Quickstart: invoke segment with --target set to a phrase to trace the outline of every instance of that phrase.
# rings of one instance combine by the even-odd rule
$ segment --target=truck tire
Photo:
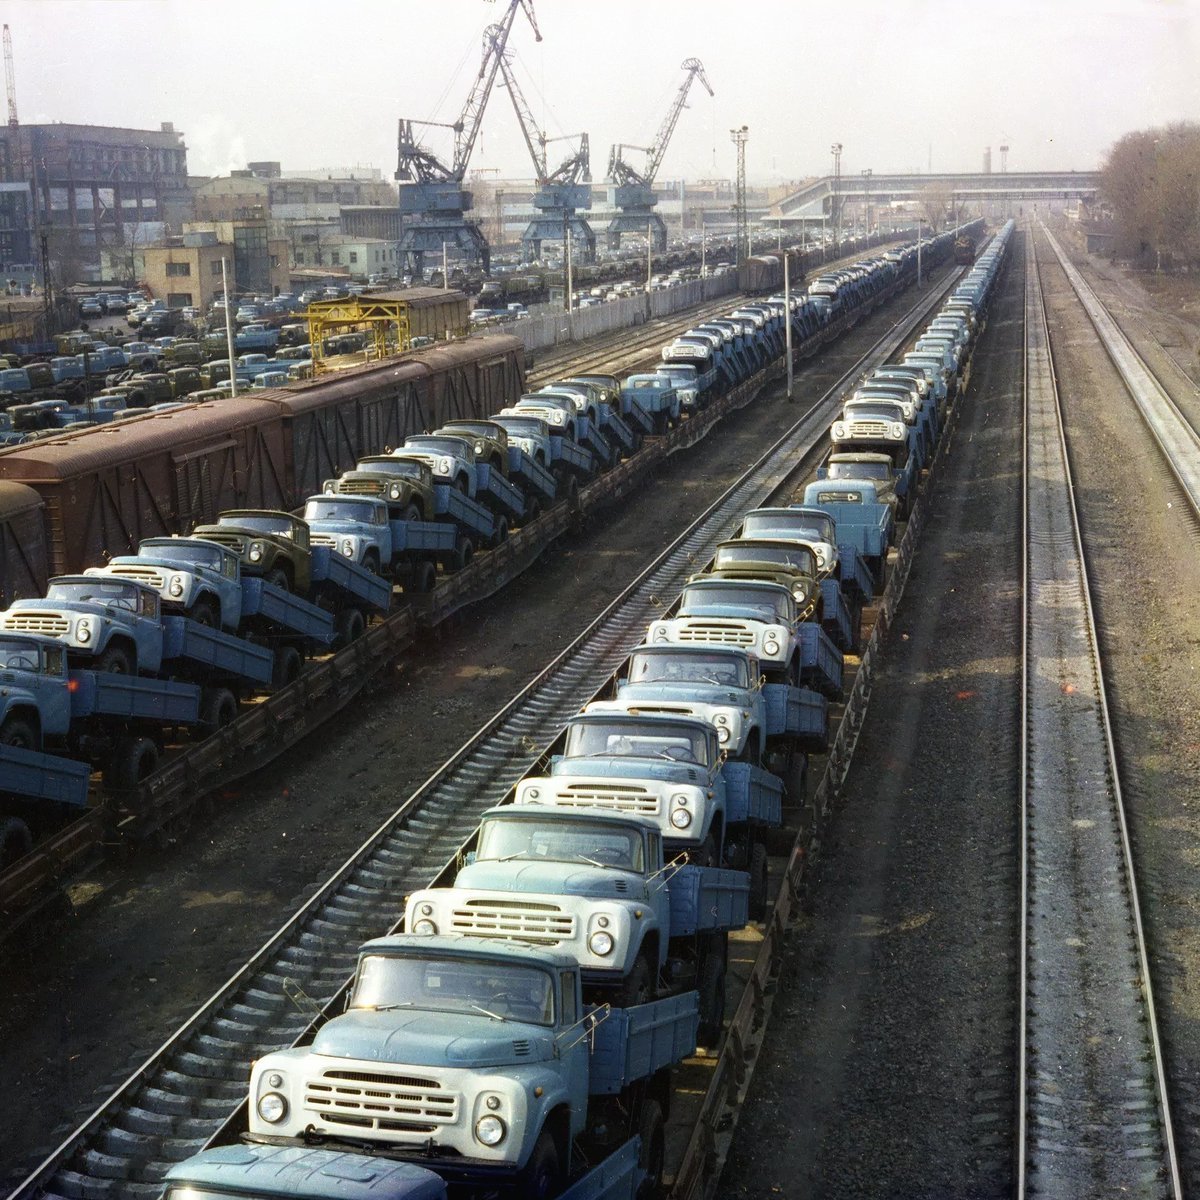
[[[508,519],[505,516],[501,515],[496,517],[494,524],[493,543],[497,547],[507,540],[509,531]]]
[[[637,1190],[635,1200],[655,1200],[662,1195],[662,1176],[665,1160],[665,1122],[663,1110],[657,1100],[647,1098],[642,1105],[637,1131],[641,1143],[639,1150],[639,1166],[646,1174]]]
[[[715,1048],[720,1039],[724,1020],[726,963],[720,940],[716,940],[703,957],[697,977],[697,989],[699,993],[699,1024],[697,1034],[698,1043],[710,1049]]]
[[[542,507],[540,502],[535,496],[530,496],[527,501],[525,511],[522,518],[522,525],[527,525],[538,519],[542,513]]]
[[[365,622],[362,612],[356,608],[348,608],[341,611],[335,620],[335,632],[334,647],[339,650],[344,648],[361,637],[365,630]]]
[[[559,1194],[564,1175],[557,1146],[552,1134],[544,1129],[539,1136],[528,1162],[519,1177],[518,1194],[525,1200],[549,1200]]]
[[[654,984],[654,971],[644,948],[639,953],[629,973],[621,982],[616,1003],[616,1007],[625,1008],[647,1003],[653,998]]]
[[[436,585],[436,567],[434,563],[427,561],[420,561],[412,564],[410,577],[411,583],[411,590],[415,593],[424,594],[433,590]]]
[[[365,570],[374,575],[380,575],[380,558],[377,550],[371,548],[365,555],[362,564]]]
[[[766,918],[769,880],[769,867],[766,847],[761,842],[755,842],[752,847],[749,864],[750,885],[749,890],[749,915],[752,920],[761,921]]]
[[[32,832],[26,822],[16,816],[0,817],[0,870],[6,870],[32,850],[33,842]]]
[[[95,669],[100,672],[129,675],[134,673],[132,657],[126,647],[120,644],[110,644],[97,659]]]
[[[457,475],[454,480],[452,486],[454,489],[464,495],[469,494],[469,486],[467,478],[461,475]]]
[[[104,771],[105,787],[116,790],[128,790],[137,786],[157,767],[159,759],[158,747],[151,739],[143,737],[129,737],[119,741]]]
[[[273,664],[272,679],[272,688],[278,690],[291,684],[299,675],[302,665],[301,655],[295,647],[285,645],[276,650]]]
[[[205,688],[201,698],[199,730],[204,737],[209,737],[230,724],[236,719],[238,710],[236,698],[229,689],[223,687]]]
[[[404,522],[413,522],[421,520],[421,510],[415,503],[411,503],[406,506],[400,519]]]
[[[211,597],[204,596],[197,599],[187,611],[185,615],[200,625],[212,628],[217,628],[219,624],[219,612]]]
[[[717,841],[711,830],[697,850],[688,852],[689,861],[694,865],[708,867],[718,866],[718,850]]]
[[[577,477],[572,473],[566,476],[562,483],[561,492],[561,498],[565,500],[569,509],[574,512],[578,509],[579,501],[579,483]]]
[[[17,716],[13,716],[8,718],[0,729],[0,744],[22,749],[36,751],[41,749],[41,742],[34,724],[27,719]]]
[[[284,591],[291,591],[290,581],[286,571],[280,567],[273,568],[263,576],[265,582]]]
[[[462,570],[471,562],[474,556],[474,546],[472,541],[469,537],[463,536],[456,547],[453,562],[454,570]]]

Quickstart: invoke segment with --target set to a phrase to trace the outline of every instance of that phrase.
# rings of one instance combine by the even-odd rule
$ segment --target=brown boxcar
[[[399,300],[407,303],[410,333],[412,337],[428,337],[439,339],[465,334],[469,326],[470,301],[463,292],[425,287],[415,287],[399,290],[370,293],[367,298],[373,300]]]
[[[48,578],[48,556],[44,520],[44,503],[39,493],[24,485],[0,480],[0,608],[6,607],[16,599],[43,596]]]
[[[290,502],[283,422],[277,405],[246,397],[233,404],[205,404],[162,412],[146,419],[110,424],[75,435],[30,443],[0,458],[0,477],[32,486],[44,498],[50,573],[75,572],[133,550],[143,537],[190,531],[195,524],[212,520],[221,509],[235,507],[279,508]]]

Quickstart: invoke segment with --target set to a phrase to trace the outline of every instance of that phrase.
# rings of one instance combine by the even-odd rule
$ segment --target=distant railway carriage
[[[976,255],[977,245],[976,239],[971,233],[962,232],[956,238],[954,244],[954,263],[964,265],[973,263]]]

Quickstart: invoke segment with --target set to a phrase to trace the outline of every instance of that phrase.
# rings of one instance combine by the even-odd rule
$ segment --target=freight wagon
[[[520,395],[524,385],[524,352],[519,340],[496,334],[430,348],[402,358],[340,372],[335,376],[241,397],[146,414],[124,422],[43,439],[0,455],[0,597],[39,596],[49,575],[77,572],[115,555],[132,553],[143,538],[185,532],[230,508],[292,509],[321,490],[324,480],[352,467],[360,458],[401,446],[408,435],[443,426],[450,419],[486,416]],[[37,533],[36,503],[24,490],[12,491],[16,483],[34,491],[43,501],[41,539]]]

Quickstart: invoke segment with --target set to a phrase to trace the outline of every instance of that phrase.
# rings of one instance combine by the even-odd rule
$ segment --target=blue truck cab
[[[680,410],[685,413],[697,410],[700,385],[699,373],[694,365],[681,363],[660,363],[655,369],[654,374],[666,380],[676,390]]]
[[[28,750],[41,750],[48,740],[66,738],[71,722],[71,697],[68,689],[66,649],[61,642],[46,636],[0,632],[0,743]]]
[[[489,421],[504,429],[507,435],[510,449],[516,447],[541,467],[549,467],[554,459],[552,440],[552,429],[547,420],[528,412],[517,412],[513,410],[490,416]]]
[[[577,1146],[624,1122],[636,1088],[668,1089],[670,1066],[695,1050],[698,1001],[694,992],[623,1010],[585,1009],[580,969],[567,954],[516,942],[447,935],[400,934],[369,942],[362,948],[346,1012],[320,1027],[310,1044],[265,1055],[253,1065],[249,1101],[249,1140],[309,1146],[314,1138],[383,1150],[390,1159],[410,1159],[455,1185],[515,1189],[517,1195],[550,1199],[565,1186]]]
[[[891,456],[879,453],[863,452],[859,453],[832,453],[817,471],[817,480],[844,481],[869,481],[874,485],[877,500],[892,508],[897,519],[903,519],[909,511],[908,475],[903,472],[898,472]]]
[[[658,826],[668,852],[684,852],[700,866],[721,863],[726,824],[754,819],[778,822],[781,784],[762,771],[724,773],[726,761],[714,727],[706,722],[671,714],[585,713],[573,719],[566,729],[562,753],[552,757],[549,776],[527,778],[516,785],[516,804],[546,804],[567,808],[607,808],[648,817]]]
[[[849,599],[867,601],[873,594],[873,581],[852,545],[843,545],[839,540],[836,520],[831,514],[819,508],[793,504],[789,506],[757,509],[745,515],[738,537],[773,538],[800,542],[811,546],[815,554],[819,579],[835,579]]]
[[[852,546],[874,576],[880,590],[884,581],[887,555],[894,531],[894,506],[879,499],[875,483],[865,479],[826,479],[808,484],[804,493],[804,505],[809,508],[818,508],[828,513],[836,522],[837,538],[841,547]]]
[[[101,568],[90,568],[86,574],[130,579],[157,590],[164,611],[175,610],[201,623],[236,631],[242,620],[242,590],[239,557],[226,547],[202,538],[160,537],[140,541],[136,556],[118,556]]]
[[[323,494],[309,497],[305,503],[303,518],[310,528],[310,546],[326,546],[375,574],[379,574],[389,568],[393,557],[393,541],[387,502],[379,497]]]
[[[473,440],[469,437],[422,434],[408,437],[401,451],[405,456],[420,459],[430,467],[435,484],[446,484],[470,497],[477,495],[478,477]]]
[[[158,672],[163,659],[163,632],[159,594],[155,589],[131,579],[80,575],[51,578],[45,599],[20,599],[0,615],[0,628],[8,632],[44,634],[57,639],[66,646],[71,660],[94,669],[129,674]]]
[[[652,373],[641,373],[628,376],[622,383],[622,396],[649,416],[652,430],[656,433],[663,433],[680,419],[681,413],[694,407],[696,392],[692,392],[691,403],[685,410],[684,399],[679,388],[659,370]]]

